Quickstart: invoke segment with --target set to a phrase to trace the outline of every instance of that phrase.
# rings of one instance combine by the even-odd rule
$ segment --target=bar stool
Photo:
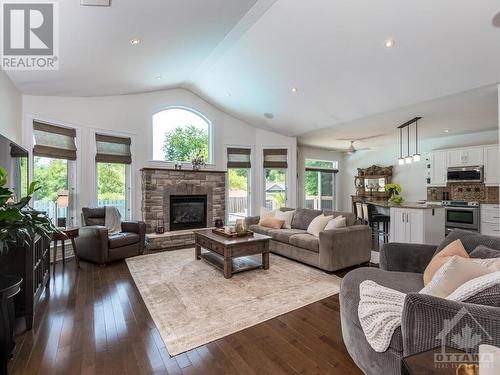
[[[363,210],[362,203],[360,202],[356,202],[355,205],[355,211],[356,219],[362,224],[365,222],[363,214]]]
[[[373,204],[367,204],[366,208],[368,220],[368,224],[372,229],[372,236],[377,238],[377,244],[379,241],[379,239],[382,234],[383,243],[388,243],[389,231],[390,216],[379,213],[376,208]],[[382,230],[380,225],[380,224],[382,224]],[[374,227],[376,223],[376,228]]]

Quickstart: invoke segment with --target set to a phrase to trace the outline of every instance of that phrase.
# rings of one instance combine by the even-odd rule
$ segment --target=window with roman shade
[[[110,163],[131,164],[132,162],[131,147],[131,138],[127,137],[122,137],[99,134],[96,134],[96,162],[105,163]]]
[[[251,160],[250,156],[251,154],[251,150],[247,148],[227,148],[227,168],[251,168]]]
[[[56,159],[76,160],[77,156],[77,150],[75,142],[76,134],[76,129],[63,127],[41,122],[33,121],[33,127],[34,143],[33,154],[34,156],[45,157]]]
[[[287,149],[264,149],[263,152],[264,161],[263,162],[263,168],[282,168],[286,169],[288,167],[287,160]]]

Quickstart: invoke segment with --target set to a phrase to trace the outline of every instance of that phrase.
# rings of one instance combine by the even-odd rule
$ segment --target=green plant
[[[385,190],[390,194],[389,202],[390,202],[398,204],[402,202],[403,198],[400,194],[402,190],[401,185],[397,184],[390,183],[385,186]]]
[[[29,246],[36,235],[43,237],[50,240],[52,233],[58,231],[47,216],[42,212],[31,209],[28,205],[33,195],[39,188],[37,181],[31,183],[29,187],[28,195],[22,198],[17,202],[11,201],[14,195],[13,191],[5,186],[8,181],[7,171],[0,166],[0,254],[7,251],[20,247]]]

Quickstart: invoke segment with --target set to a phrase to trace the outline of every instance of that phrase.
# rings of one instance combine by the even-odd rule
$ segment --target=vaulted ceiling
[[[227,112],[262,128],[311,140],[319,129],[328,129],[331,140],[338,131],[342,138],[358,138],[360,133],[370,135],[372,123],[361,129],[349,126],[355,121],[480,87],[490,87],[500,81],[500,28],[494,26],[493,18],[500,10],[499,0],[466,1],[448,0],[376,0],[130,0],[113,1],[111,7],[80,7],[77,0],[60,2],[60,70],[53,72],[7,72],[22,93],[39,95],[92,96],[132,93],[184,86]],[[490,118],[470,125],[474,128],[488,128],[492,126]],[[394,39],[395,47],[388,49],[383,46],[386,39]],[[129,42],[133,38],[141,38],[141,44],[132,47]],[[388,121],[385,131],[398,125]],[[264,113],[272,114],[272,119],[265,118]]]

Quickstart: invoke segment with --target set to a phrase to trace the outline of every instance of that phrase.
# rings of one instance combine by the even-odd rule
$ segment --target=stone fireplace
[[[169,213],[169,226],[171,231],[188,229],[207,228],[207,195],[170,195]]]
[[[157,225],[163,224],[167,233],[161,238],[175,235],[169,231],[178,231],[184,229],[191,229],[203,227],[212,227],[216,219],[225,219],[225,205],[226,171],[219,171],[203,170],[199,171],[152,168],[144,168],[141,170],[142,178],[142,215],[147,227],[147,233],[154,233]],[[205,214],[200,218],[200,214],[203,210],[204,207]]]

